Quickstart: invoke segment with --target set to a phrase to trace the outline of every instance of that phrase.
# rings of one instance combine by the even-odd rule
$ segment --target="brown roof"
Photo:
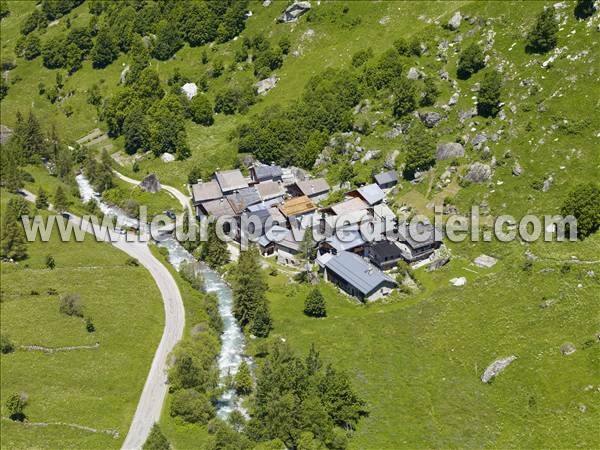
[[[358,211],[368,208],[368,204],[360,198],[356,197],[349,200],[344,201],[330,206],[329,208],[333,211],[334,214],[339,215],[349,214]]]
[[[300,181],[296,183],[302,194],[308,196],[319,195],[328,192],[330,188],[327,182],[324,178],[318,178],[314,179],[309,179],[304,181]]]
[[[214,181],[204,183],[200,182],[192,185],[192,194],[194,203],[197,203],[216,199],[221,198],[223,194],[219,186],[218,182]]]
[[[316,210],[316,207],[312,201],[306,196],[300,196],[288,200],[279,206],[279,209],[283,215],[287,217],[307,213]]]
[[[272,181],[265,181],[260,183],[259,183],[254,186],[258,191],[263,201],[264,200],[268,200],[279,196],[283,196],[285,193],[283,186],[280,183]]]

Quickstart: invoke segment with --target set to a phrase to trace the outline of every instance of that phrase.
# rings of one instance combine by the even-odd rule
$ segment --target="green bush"
[[[206,396],[193,389],[181,389],[174,393],[171,403],[170,410],[171,417],[179,417],[186,422],[200,424],[207,424],[215,415],[214,407]]]
[[[70,316],[83,317],[83,304],[80,295],[75,293],[70,293],[63,295],[60,301],[59,311],[62,313]]]

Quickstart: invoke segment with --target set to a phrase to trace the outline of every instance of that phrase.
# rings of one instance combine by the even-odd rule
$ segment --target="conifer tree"
[[[233,290],[234,306],[233,311],[236,318],[241,326],[245,327],[252,322],[259,306],[264,304],[266,300],[265,295],[267,285],[260,267],[258,256],[258,252],[255,246],[251,246],[247,251],[241,252],[233,279]],[[257,322],[257,326],[262,325]]]
[[[534,26],[527,36],[526,47],[526,51],[533,53],[545,53],[556,47],[558,39],[557,35],[559,27],[558,23],[555,17],[556,12],[554,7],[549,7],[540,13]]]
[[[502,87],[502,76],[497,70],[491,70],[486,73],[483,80],[478,94],[477,107],[478,114],[484,117],[495,117],[498,113],[500,109],[500,102]]]
[[[29,213],[27,206],[22,198],[11,198],[8,203],[4,215],[1,229],[0,244],[0,253],[2,258],[9,258],[15,260],[21,260],[27,257],[26,237],[21,220],[21,216]]]
[[[325,300],[322,294],[316,286],[309,294],[305,300],[304,313],[309,316],[316,317],[326,317],[326,309]]]
[[[47,209],[49,205],[48,201],[48,197],[46,191],[42,188],[44,187],[40,187],[38,191],[38,192],[35,203],[36,208],[41,209]]]
[[[171,447],[169,442],[165,435],[162,432],[159,426],[155,423],[152,428],[148,437],[142,448],[145,450],[169,450]]]
[[[239,395],[247,395],[251,393],[253,388],[253,382],[249,367],[246,361],[242,361],[235,376],[234,383],[236,391]]]
[[[56,190],[54,196],[54,200],[53,204],[54,210],[58,212],[58,213],[62,213],[66,211],[68,207],[68,200],[62,186],[59,185]]]

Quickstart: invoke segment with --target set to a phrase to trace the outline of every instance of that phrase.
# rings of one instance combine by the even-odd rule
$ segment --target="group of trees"
[[[352,124],[351,108],[358,103],[361,97],[359,82],[356,76],[349,70],[328,69],[321,74],[311,78],[307,84],[299,101],[287,108],[277,106],[269,109],[262,114],[251,119],[248,123],[240,126],[239,152],[250,152],[255,154],[259,160],[276,162],[280,164],[294,164],[304,167],[312,167],[316,154],[305,147],[311,140],[323,141],[323,132],[327,136],[336,131],[348,130]]]
[[[254,75],[259,79],[267,78],[272,71],[281,67],[283,63],[283,56],[289,51],[290,45],[289,40],[283,38],[278,45],[273,46],[262,34],[258,34],[252,38],[244,37],[241,48],[235,53],[235,60],[238,62],[245,62],[251,54],[254,67]]]
[[[250,410],[251,417],[245,427],[245,433],[253,442],[278,441],[284,444],[280,448],[329,448],[340,449],[345,448],[347,440],[345,430],[353,430],[362,416],[367,414],[365,402],[358,397],[352,388],[347,375],[329,365],[325,368],[318,352],[312,346],[305,360],[295,355],[286,344],[277,343],[262,363],[256,378],[256,391]]]
[[[241,252],[237,265],[232,276],[233,298],[234,301],[233,312],[240,326],[254,335],[258,337],[267,337],[271,331],[272,325],[268,303],[266,296],[267,284],[260,266],[258,251],[255,246],[251,246],[247,251]]]
[[[16,45],[17,55],[31,60],[42,54],[44,65],[49,68],[67,68],[71,74],[80,68],[83,60],[90,57],[94,68],[103,68],[110,64],[122,53],[127,53],[134,47],[133,43],[147,37],[145,43],[151,55],[160,60],[166,60],[172,57],[186,42],[192,46],[203,45],[214,40],[225,42],[236,36],[244,29],[248,0],[237,1],[231,0],[219,2],[189,0],[178,2],[90,2],[92,17],[87,27],[71,28],[67,19],[68,33],[54,36],[42,44],[40,37],[50,21],[61,17],[80,4],[83,0],[44,0],[41,8],[36,10],[23,21],[21,28],[22,35]]]
[[[230,262],[230,253],[226,242],[220,239],[217,235],[215,222],[211,222],[207,228],[207,239],[200,244],[200,249],[198,255],[201,260],[205,262],[211,267],[217,269]]]
[[[114,180],[111,157],[105,149],[102,152],[100,161],[98,161],[94,155],[89,155],[85,162],[84,169],[86,176],[96,191],[100,193],[106,191],[114,186]]]

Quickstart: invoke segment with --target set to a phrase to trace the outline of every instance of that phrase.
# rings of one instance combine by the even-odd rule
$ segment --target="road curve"
[[[173,195],[180,203],[184,209],[187,209],[192,216],[194,215],[192,207],[190,202],[192,197],[186,195],[176,188],[168,185],[162,185],[160,186]],[[117,171],[113,170],[114,174],[119,178],[127,183],[135,185],[139,185],[141,181],[133,179],[124,175]]]
[[[167,391],[167,357],[177,343],[182,337],[185,324],[185,312],[182,297],[175,280],[169,271],[151,252],[147,244],[140,242],[127,242],[124,235],[118,235],[118,240],[110,242],[117,248],[138,260],[150,273],[157,285],[163,299],[165,314],[165,325],[161,339],[152,361],[151,367],[127,435],[122,445],[122,449],[141,449],[154,423],[159,421],[163,404]],[[91,223],[83,221],[77,216],[70,214],[70,221],[87,232],[93,234]],[[35,202],[36,196],[30,192],[23,190],[22,194],[27,201]]]

